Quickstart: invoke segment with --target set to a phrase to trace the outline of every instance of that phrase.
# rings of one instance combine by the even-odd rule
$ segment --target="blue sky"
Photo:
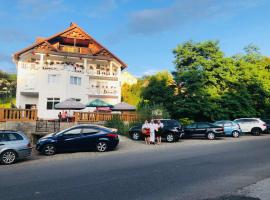
[[[67,28],[71,22],[75,22],[106,47],[128,64],[128,71],[137,76],[154,73],[157,71],[166,69],[170,71],[174,70],[172,49],[178,44],[188,40],[201,41],[210,39],[219,40],[221,48],[228,56],[242,52],[243,47],[251,43],[256,44],[264,55],[270,55],[270,30],[269,26],[270,12],[270,1],[266,0],[83,0],[1,0],[0,9],[0,69],[10,72],[15,72],[16,68],[11,59],[11,54],[31,44],[37,36],[48,37]]]

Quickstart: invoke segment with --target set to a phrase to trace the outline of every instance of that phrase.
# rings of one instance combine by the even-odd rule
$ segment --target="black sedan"
[[[203,137],[201,136],[205,137],[210,140],[214,140],[215,138],[219,136],[223,136],[224,135],[224,131],[223,127],[217,126],[207,122],[196,122],[198,123],[193,123],[185,127],[184,128],[184,137],[188,138],[189,137],[198,136]]]
[[[182,137],[183,133],[182,127],[180,123],[176,120],[170,119],[161,119],[160,121],[162,122],[164,126],[161,133],[161,137],[166,139],[167,142],[173,142],[178,140]],[[130,137],[134,140],[139,140],[144,139],[144,135],[142,133],[142,125],[138,125],[130,128],[129,133]]]
[[[80,125],[67,129],[66,129],[57,133],[53,133],[45,136],[38,140],[36,147],[37,151],[45,155],[53,155],[60,152],[71,152],[84,151],[95,150],[101,152],[105,152],[105,151],[114,149],[118,145],[119,141],[118,135],[111,129],[105,127],[94,125]]]

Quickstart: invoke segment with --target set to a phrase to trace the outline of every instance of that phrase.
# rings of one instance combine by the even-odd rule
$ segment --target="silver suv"
[[[247,133],[251,133],[253,135],[259,135],[266,130],[266,123],[260,119],[258,118],[239,118],[241,119],[236,119],[234,120],[240,127],[242,131],[242,132]]]
[[[31,154],[32,149],[31,144],[28,138],[21,132],[5,130],[0,130],[0,163],[6,165],[15,163],[18,159],[23,159],[28,157],[32,155]]]

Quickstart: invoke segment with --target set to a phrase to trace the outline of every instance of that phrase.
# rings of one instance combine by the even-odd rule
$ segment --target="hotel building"
[[[38,109],[38,117],[45,119],[56,118],[59,111],[54,109],[54,105],[68,98],[73,98],[85,104],[96,99],[101,99],[113,105],[121,102],[121,72],[127,65],[77,25],[73,23],[67,29],[48,38],[37,38],[36,42],[30,46],[14,54],[13,59],[17,67],[17,84],[16,107],[25,109],[34,108]]]

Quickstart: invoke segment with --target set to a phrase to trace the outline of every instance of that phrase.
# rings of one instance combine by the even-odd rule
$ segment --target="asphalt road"
[[[266,178],[270,176],[270,136],[262,136],[254,138],[250,137],[233,142],[228,141],[220,142],[201,140],[197,140],[195,145],[183,145],[186,141],[180,142],[167,148],[160,148],[156,145],[147,151],[139,150],[134,152],[116,153],[105,153],[101,155],[95,156],[58,160],[51,162],[44,162],[40,161],[32,162],[20,163],[10,166],[0,166],[0,200],[20,199],[24,200],[28,199],[35,200],[83,200],[98,199],[102,200],[111,199],[123,200],[140,199],[167,199],[192,200],[214,198],[226,195],[235,194],[239,189]],[[145,146],[141,142],[138,146]]]

